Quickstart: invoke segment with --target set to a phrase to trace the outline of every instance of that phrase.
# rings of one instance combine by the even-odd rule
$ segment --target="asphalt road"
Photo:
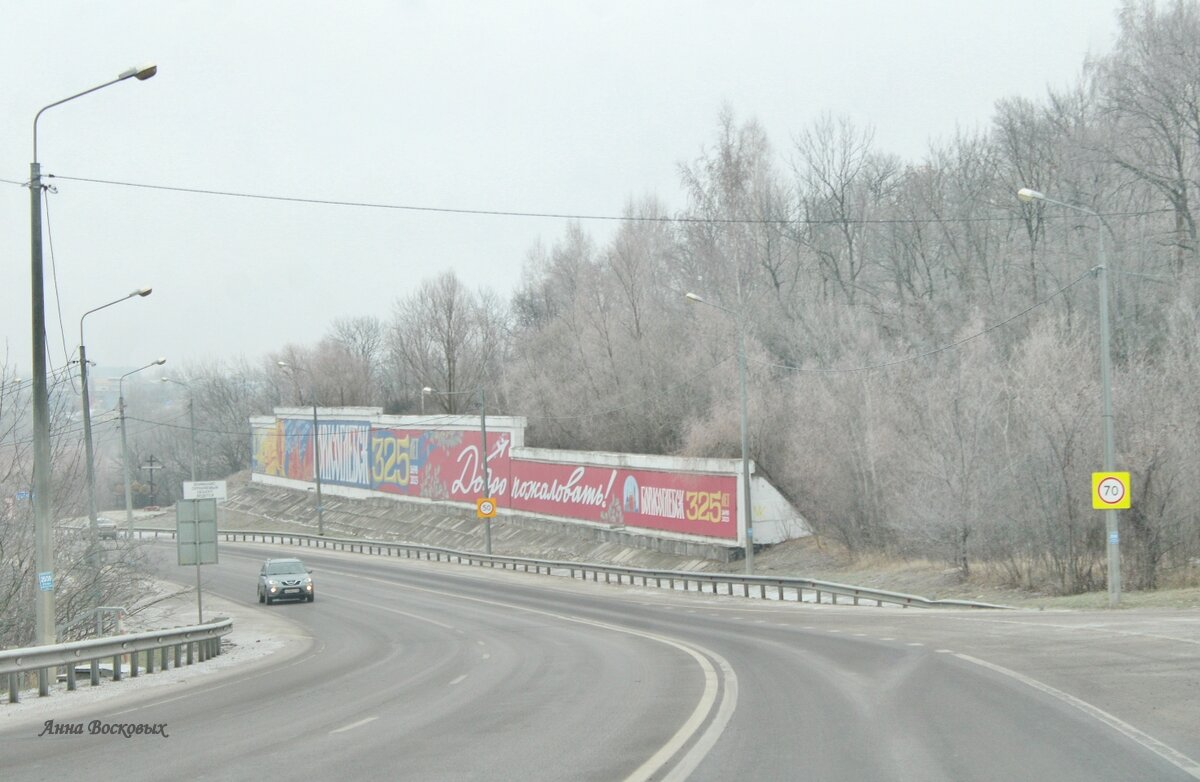
[[[306,550],[223,543],[220,566],[205,568],[205,590],[237,603],[244,621],[286,619],[298,635],[282,653],[167,694],[149,691],[137,701],[87,715],[107,723],[166,724],[169,736],[38,735],[41,723],[0,731],[0,779],[323,779],[1070,780],[1164,780],[1200,778],[1199,718],[1200,638],[1194,617],[1182,616],[1176,626],[1072,614],[929,612],[896,609],[816,607],[664,592],[441,564]],[[303,557],[317,579],[317,602],[259,606],[254,591],[259,561],[268,554]],[[55,721],[85,720],[63,695]]]

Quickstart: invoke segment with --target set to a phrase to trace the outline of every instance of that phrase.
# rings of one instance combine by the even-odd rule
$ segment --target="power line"
[[[418,205],[303,197],[157,184],[49,174],[47,178],[101,185],[233,198],[316,205],[461,215],[643,223],[686,224],[801,225],[838,225],[855,224],[900,225],[909,224],[1010,222],[1018,218],[1013,215],[989,217],[966,217],[950,219],[933,217],[923,218],[900,218],[858,219],[836,218],[821,219],[794,217],[764,218],[737,218],[678,216],[602,215],[598,214],[440,207]],[[1130,212],[1103,213],[1103,217],[1132,217],[1171,212],[1170,208]]]

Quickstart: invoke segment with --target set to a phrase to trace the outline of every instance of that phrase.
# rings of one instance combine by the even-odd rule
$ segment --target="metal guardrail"
[[[601,564],[492,555],[414,544],[289,533],[229,530],[217,532],[219,537],[229,542],[260,542],[391,556],[432,560],[541,573],[567,575],[597,582],[602,574],[605,583],[611,583],[615,575],[617,584],[627,583],[662,588],[665,582],[672,591],[680,586],[687,592],[693,583],[700,593],[710,586],[712,594],[735,595],[735,587],[740,587],[740,595],[749,598],[753,589],[760,599],[768,599],[768,591],[774,591],[777,600],[823,603],[826,595],[832,604],[837,604],[839,597],[848,598],[854,606],[865,600],[881,606],[885,604],[926,608],[952,607],[998,609],[1011,607],[967,600],[936,600],[920,596],[824,581],[801,578],[641,569]],[[138,535],[174,538],[175,531],[170,529],[134,528]],[[805,601],[805,590],[814,600]]]
[[[65,666],[67,690],[76,690],[77,667],[87,663],[90,668],[90,685],[96,686],[100,684],[99,662],[111,657],[113,681],[119,681],[124,674],[123,656],[129,655],[129,677],[138,677],[140,667],[148,674],[154,673],[156,653],[159,659],[159,669],[165,671],[171,667],[172,651],[174,667],[205,661],[220,654],[220,638],[232,631],[233,619],[225,618],[205,624],[122,635],[61,644],[21,648],[0,651],[0,673],[7,677],[9,703],[19,703],[19,682],[22,674],[37,672],[39,696],[49,695],[49,672]]]

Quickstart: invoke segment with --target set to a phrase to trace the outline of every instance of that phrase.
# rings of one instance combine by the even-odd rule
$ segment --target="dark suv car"
[[[267,559],[261,568],[257,591],[258,601],[269,605],[278,600],[298,600],[311,602],[315,601],[315,590],[311,573],[298,558],[287,558],[285,559]]]

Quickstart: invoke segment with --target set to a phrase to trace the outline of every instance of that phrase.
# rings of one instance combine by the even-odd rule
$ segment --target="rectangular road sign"
[[[217,541],[217,511],[215,498],[192,500],[178,500],[176,504],[177,514],[177,549],[179,565],[218,564]]]
[[[227,500],[226,481],[184,481],[183,486],[184,499],[193,500],[206,499]]]

